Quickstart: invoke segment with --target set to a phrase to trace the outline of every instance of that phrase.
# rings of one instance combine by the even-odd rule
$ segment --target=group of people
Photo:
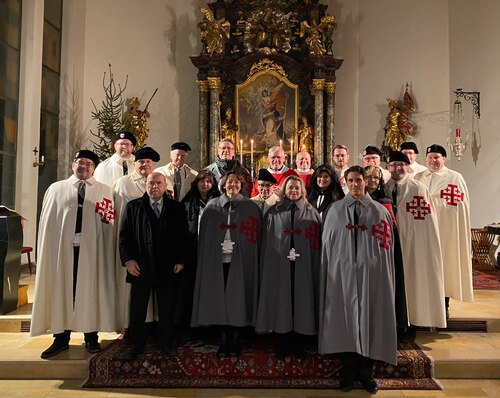
[[[389,154],[386,171],[380,166],[381,150],[369,145],[363,153],[364,166],[349,166],[349,148],[337,144],[332,155],[332,166],[325,164],[311,170],[311,155],[303,150],[296,155],[296,170],[285,166],[285,152],[277,145],[268,151],[269,168],[259,170],[256,181],[235,157],[235,145],[229,138],[219,141],[217,160],[198,173],[186,164],[190,146],[182,141],[172,144],[169,164],[154,169],[161,156],[148,146],[133,152],[136,137],[125,131],[116,136],[115,155],[101,163],[94,153],[85,149],[76,153],[70,178],[52,184],[45,194],[39,228],[38,266],[31,330],[33,336],[52,332],[55,342],[41,355],[47,359],[69,348],[70,331],[83,331],[88,352],[99,352],[98,331],[126,331],[125,359],[134,359],[142,352],[148,337],[147,322],[157,320],[160,348],[166,356],[176,355],[174,326],[216,329],[220,339],[217,358],[241,355],[243,331],[250,326],[258,333],[274,333],[276,358],[306,357],[302,336],[318,336],[318,353],[339,355],[344,367],[340,388],[348,392],[358,379],[367,391],[378,391],[371,374],[374,359],[396,364],[397,341],[414,341],[417,327],[445,327],[449,298],[472,301],[469,205],[467,188],[461,175],[445,167],[446,150],[435,144],[426,149],[427,168],[415,162],[418,150],[414,142],[402,143],[401,151]]]

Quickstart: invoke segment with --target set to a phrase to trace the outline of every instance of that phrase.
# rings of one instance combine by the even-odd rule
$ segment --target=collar
[[[161,207],[163,206],[163,195],[158,201],[154,201],[151,197],[149,197],[149,201],[152,208],[152,204],[155,202],[156,202],[160,205],[158,206]]]
[[[283,205],[288,211],[293,203],[296,205],[299,210],[301,210],[304,208],[305,204],[305,202],[303,198],[301,198],[295,202],[293,202],[289,200],[286,198],[285,199]]]
[[[345,200],[347,202],[347,206],[351,206],[352,205],[357,201],[358,201],[365,207],[366,207],[373,201],[371,197],[368,193],[364,193],[366,194],[362,197],[363,198],[357,199],[352,196],[353,195],[347,194],[343,200]]]
[[[80,185],[78,184],[83,180],[78,179],[73,173],[68,179],[72,185],[76,186]],[[93,176],[86,180],[84,180],[86,184],[91,186],[95,184],[96,182],[95,178]]]
[[[146,179],[146,177],[141,176],[134,168],[134,171],[128,175],[130,179],[135,182],[141,180],[145,181]]]
[[[225,193],[221,195],[219,200],[223,208],[227,203],[231,202],[232,206],[235,207],[243,200],[243,196],[240,192],[235,198],[234,197],[231,201]]]
[[[125,162],[126,160],[127,164],[131,164],[134,163],[135,159],[135,157],[134,155],[130,155],[129,157],[125,159],[121,157],[116,153],[114,153],[111,158],[112,158],[115,163],[122,165],[124,160]]]
[[[288,171],[289,169],[288,167],[284,165],[281,169],[277,171],[270,168],[268,168],[268,171],[272,174],[282,174]]]

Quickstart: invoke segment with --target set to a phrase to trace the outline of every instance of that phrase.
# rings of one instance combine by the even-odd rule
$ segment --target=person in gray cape
[[[198,252],[198,263],[196,272],[191,327],[218,325],[221,333],[221,342],[216,355],[220,358],[240,355],[241,348],[239,336],[239,329],[246,326],[254,326],[258,294],[258,265],[262,217],[259,207],[240,193],[244,186],[243,177],[234,171],[228,171],[221,179],[223,195],[208,201],[200,221]]]
[[[306,201],[306,191],[300,177],[292,175],[285,179],[280,191],[280,199],[266,214],[264,226],[260,268],[260,289],[256,328],[256,332],[261,333],[272,331],[276,333],[276,357],[282,360],[293,352],[297,358],[305,358],[305,352],[301,343],[301,335],[316,335],[318,330],[318,297],[320,256],[321,218],[318,212]]]
[[[344,391],[350,391],[353,387],[354,383],[357,379],[369,393],[377,392],[377,385],[372,376],[373,360],[385,361],[396,366],[397,357],[396,321],[394,307],[394,270],[392,221],[388,211],[379,203],[373,200],[365,190],[367,183],[365,170],[359,166],[353,166],[344,173],[349,191],[345,198],[334,203],[325,218],[322,237],[323,245],[321,261],[320,286],[320,310],[319,343],[318,351],[322,354],[338,353],[344,368],[344,373],[339,386]]]

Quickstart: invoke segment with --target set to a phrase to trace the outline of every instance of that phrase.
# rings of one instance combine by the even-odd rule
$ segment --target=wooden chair
[[[491,262],[490,252],[496,235],[488,232],[487,228],[471,228],[472,240],[472,249],[473,253],[472,260],[473,267],[477,269],[495,269],[495,264]]]
[[[33,249],[32,247],[25,247],[23,246],[21,250],[21,254],[27,254],[28,260],[29,270],[31,276],[32,273],[32,266],[30,253],[34,250]]]

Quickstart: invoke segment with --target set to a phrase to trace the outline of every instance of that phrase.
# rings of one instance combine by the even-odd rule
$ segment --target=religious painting
[[[290,82],[280,66],[266,64],[265,68],[261,67],[259,71],[252,73],[255,69],[253,67],[245,83],[236,85],[236,107],[236,123],[239,129],[239,143],[243,145],[243,153],[249,153],[251,149],[256,153],[263,153],[275,145],[281,145],[287,153],[293,148],[293,139],[297,130],[298,112],[298,86]]]

